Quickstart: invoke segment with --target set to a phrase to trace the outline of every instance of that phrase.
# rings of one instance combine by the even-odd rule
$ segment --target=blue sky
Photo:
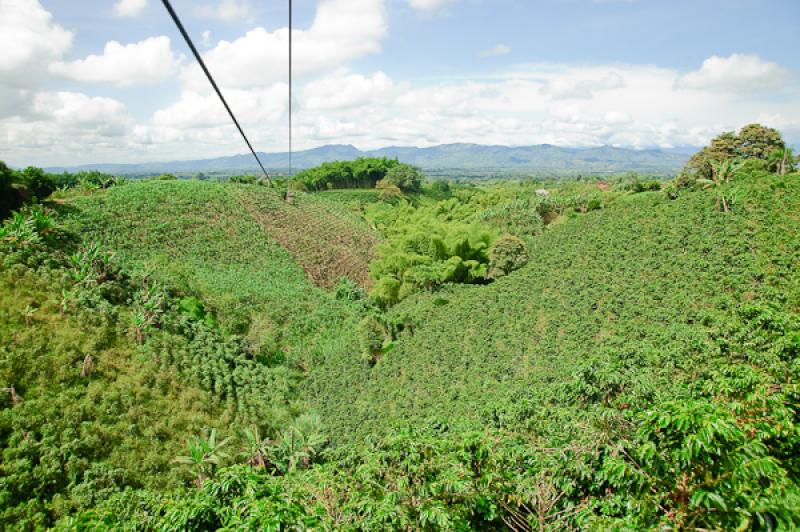
[[[800,31],[800,1],[790,0],[295,0],[296,83],[295,88],[295,143],[300,149],[331,143],[351,143],[361,148],[463,142],[521,145],[547,143],[571,146],[613,145],[636,148],[697,146],[721,131],[758,121],[780,128],[793,144],[800,142],[800,61],[795,40]],[[43,165],[185,159],[241,153],[245,150],[158,0],[0,0],[0,47],[15,52],[0,57],[0,158],[15,164]],[[287,146],[286,2],[250,0],[172,0],[259,151],[283,151]]]

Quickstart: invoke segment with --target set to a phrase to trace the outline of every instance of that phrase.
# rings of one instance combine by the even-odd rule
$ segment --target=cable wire
[[[243,130],[235,116],[200,55],[192,40],[185,29],[179,17],[168,0],[161,0],[183,37],[224,106],[260,167],[268,183],[271,184],[270,177],[253,147]]]
[[[289,55],[288,59],[289,101],[288,107],[289,137],[289,176],[291,179],[293,172],[293,119],[292,115],[293,105],[292,99],[293,95],[293,11],[292,0],[288,0],[289,9],[288,40],[288,51]]]

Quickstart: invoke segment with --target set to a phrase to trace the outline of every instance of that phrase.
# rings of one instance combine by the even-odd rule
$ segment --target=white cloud
[[[46,70],[46,66],[50,61],[61,58],[66,51],[71,47],[73,34],[52,21],[52,15],[42,7],[38,0],[0,0],[0,74],[0,84],[17,87],[28,87],[35,83]]]
[[[482,51],[479,53],[479,57],[483,58],[506,55],[511,52],[511,47],[502,43]]]
[[[65,160],[75,160],[77,153],[98,162],[107,156],[111,160],[119,158],[119,154],[129,147],[127,140],[131,131],[132,121],[125,106],[121,102],[108,98],[91,97],[78,92],[38,92],[30,98],[31,107],[29,116],[0,120],[0,158],[18,164],[45,164],[50,161]]]
[[[380,50],[380,41],[388,34],[383,0],[322,0],[318,6],[315,18],[310,28],[306,30],[294,30],[295,74],[300,77],[332,71],[349,61]],[[272,32],[260,27],[248,32],[242,37],[233,41],[221,41],[205,55],[204,59],[220,84],[226,87],[242,88],[263,86],[285,79],[287,74],[288,29],[284,27]],[[202,90],[207,83],[199,67],[193,64],[185,69],[182,77],[186,87],[196,91]]]
[[[112,12],[116,17],[137,17],[147,6],[149,0],[120,0],[114,4]]]
[[[295,92],[295,145],[298,150],[328,143],[351,143],[365,149],[394,145],[426,146],[454,142],[513,145],[550,144],[584,147],[606,145],[643,148],[703,145],[718,132],[733,129],[765,117],[769,123],[791,124],[784,117],[800,116],[800,106],[795,100],[779,102],[702,90],[674,91],[674,84],[681,74],[674,69],[643,65],[620,64],[585,66],[548,64],[523,65],[491,77],[423,84],[391,79],[385,72],[359,73],[343,67],[300,81]],[[124,143],[117,137],[108,143],[121,142],[117,160],[163,160],[213,157],[245,152],[240,139],[216,96],[203,86],[198,91],[186,86],[179,100],[155,113],[150,120],[129,128]],[[224,88],[226,96],[257,150],[285,151],[287,142],[287,85],[277,80],[257,86]],[[95,139],[89,160],[97,160],[106,148]],[[570,91],[577,97],[563,98]]]
[[[625,80],[618,72],[611,72],[598,79],[581,79],[577,80],[566,77],[561,77],[552,81],[549,89],[554,98],[559,99],[589,99],[593,98],[596,92],[625,88]]]
[[[309,110],[322,110],[331,109],[340,110],[354,108],[378,101],[385,101],[385,97],[397,94],[397,88],[387,75],[379,71],[370,76],[350,74],[348,70],[342,69],[332,75],[322,79],[316,80],[306,85],[303,91],[303,107]]]
[[[211,42],[211,31],[209,30],[204,30],[201,36],[202,40],[203,41],[201,41],[204,46],[210,46]]]
[[[121,86],[128,86],[136,84],[155,84],[164,81],[176,73],[181,61],[172,51],[170,39],[165,36],[149,38],[141,42],[124,45],[112,40],[106,44],[102,55],[91,55],[84,59],[68,62],[54,62],[49,69],[51,73],[79,81],[95,83],[109,83]]]
[[[92,128],[101,128],[107,132],[109,127],[117,131],[128,122],[127,108],[120,102],[111,98],[91,97],[81,93],[73,92],[42,92],[36,94],[33,101],[33,110],[35,114],[46,120],[51,121],[56,125],[71,127]]]
[[[205,4],[196,8],[195,14],[200,17],[220,20],[226,22],[230,22],[252,18],[254,14],[254,10],[247,0],[221,0],[214,4]]]
[[[678,79],[675,85],[677,89],[708,90],[734,93],[739,92],[752,92],[762,90],[776,90],[782,88],[791,76],[790,72],[776,63],[764,60],[755,54],[734,54],[727,58],[713,56],[705,60],[700,69],[685,75]]]
[[[178,102],[155,113],[152,122],[154,126],[169,128],[205,128],[231,125],[230,118],[215,93],[198,93],[191,91],[185,91]],[[278,123],[285,118],[288,107],[288,86],[284,83],[277,83],[269,87],[256,89],[234,89],[226,91],[225,96],[229,104],[235,111],[242,124]]]

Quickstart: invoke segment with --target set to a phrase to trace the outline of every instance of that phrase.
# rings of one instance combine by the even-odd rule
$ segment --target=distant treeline
[[[385,181],[384,186],[394,186],[405,191],[411,191],[418,190],[424,177],[418,169],[394,159],[383,158],[361,158],[351,161],[344,161],[326,162],[314,168],[304,170],[295,175],[292,181],[294,188],[310,192],[334,189],[354,189],[375,188],[379,182]]]

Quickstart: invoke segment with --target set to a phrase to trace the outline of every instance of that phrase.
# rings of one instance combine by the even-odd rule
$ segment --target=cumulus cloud
[[[776,63],[764,60],[755,54],[734,54],[728,57],[713,56],[705,60],[700,69],[680,77],[675,85],[677,89],[708,90],[733,93],[742,92],[752,92],[762,90],[776,90],[782,88],[790,77],[790,72]]]
[[[115,16],[120,17],[137,17],[147,6],[149,0],[120,0],[114,4],[112,11]]]
[[[54,74],[78,81],[97,83],[109,83],[121,86],[128,86],[136,84],[155,84],[164,81],[176,73],[181,61],[172,51],[170,39],[165,36],[149,38],[143,41],[126,45],[113,41],[106,44],[102,55],[90,55],[84,59],[68,62],[55,62],[50,65],[49,71]]]
[[[60,91],[62,92],[39,92],[32,96],[29,116],[6,119],[0,122],[0,159],[26,164],[41,164],[60,159],[73,161],[76,153],[89,154],[94,158],[109,154],[119,155],[119,150],[127,147],[127,139],[131,130],[132,120],[124,104],[114,99],[89,96],[81,93]]]
[[[384,0],[320,0],[312,24],[296,31],[295,145],[299,150],[327,143],[352,143],[364,149],[393,145],[430,145],[453,142],[518,145],[546,143],[573,146],[673,147],[704,144],[714,135],[756,120],[800,133],[800,98],[772,98],[763,91],[784,87],[787,94],[797,90],[786,69],[753,55],[740,54],[725,58],[712,57],[692,74],[652,65],[608,64],[600,65],[526,64],[500,72],[467,78],[407,82],[379,70],[358,70],[353,61],[378,52],[388,32]],[[21,164],[39,164],[203,158],[244,152],[243,146],[226,113],[197,66],[176,57],[166,36],[130,44],[108,43],[102,53],[73,61],[63,61],[73,35],[56,24],[37,0],[0,0],[0,41],[6,53],[0,56],[0,158]],[[231,41],[212,41],[210,33],[204,34],[205,58],[251,140],[258,150],[281,151],[287,148],[288,89],[286,82],[288,28],[268,30],[259,26]],[[83,82],[106,83],[121,86],[162,81],[179,71],[180,95],[171,103],[135,121],[121,101],[78,93],[38,89],[48,73]],[[408,0],[420,12],[435,12],[447,3],[434,0]],[[486,56],[508,51],[498,44]],[[205,0],[210,7],[219,8],[224,2]]]
[[[53,122],[57,125],[81,128],[102,128],[105,132],[116,131],[120,132],[129,119],[125,105],[115,99],[100,97],[91,97],[81,93],[80,92],[42,92],[35,95],[33,102],[33,111],[41,118]]]
[[[388,34],[383,0],[322,0],[318,6],[314,20],[308,30],[294,30],[295,73],[299,77],[329,72],[356,58],[379,51],[381,40]],[[288,28],[282,28],[272,32],[260,27],[248,32],[242,37],[233,41],[221,41],[205,55],[204,59],[222,86],[237,88],[260,87],[285,79],[287,66]],[[182,77],[186,86],[196,91],[205,87],[206,83],[201,70],[194,64],[184,70]]]
[[[511,52],[511,47],[502,43],[482,51],[479,53],[479,57],[483,58],[499,56],[505,55]]]
[[[309,110],[319,110],[334,109],[339,110],[356,108],[367,104],[385,100],[397,93],[397,87],[387,75],[379,71],[370,76],[352,74],[346,69],[341,69],[332,75],[309,83],[303,90],[303,106]]]
[[[206,128],[230,125],[230,118],[216,95],[212,93],[199,93],[191,91],[185,91],[178,102],[156,112],[153,117],[152,123],[156,126],[171,128]],[[277,123],[285,118],[288,107],[288,84],[278,83],[268,87],[256,89],[234,89],[226,91],[226,99],[235,110],[241,123],[250,124]]]
[[[0,75],[0,83],[8,86],[23,87],[29,86],[41,77],[50,61],[60,59],[71,46],[74,35],[53,22],[51,14],[43,8],[38,0],[0,0]]]
[[[231,22],[250,18],[254,16],[254,11],[250,3],[245,0],[221,0],[214,4],[205,4],[196,8],[195,13],[198,17],[220,20],[226,22]]]

